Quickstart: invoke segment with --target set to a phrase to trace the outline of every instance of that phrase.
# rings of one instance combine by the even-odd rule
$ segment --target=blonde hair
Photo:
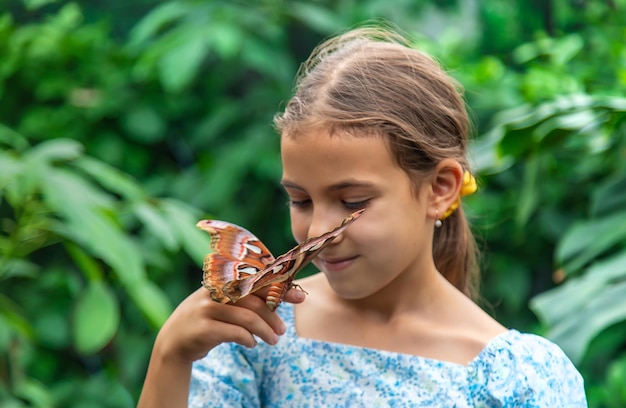
[[[297,77],[295,94],[288,103],[284,112],[275,117],[274,123],[283,136],[294,137],[311,129],[322,128],[335,132],[348,132],[354,135],[380,135],[384,137],[397,164],[408,173],[416,186],[425,174],[431,173],[442,159],[451,158],[457,160],[465,170],[469,170],[466,154],[470,125],[460,87],[431,57],[413,48],[407,38],[391,30],[379,28],[366,27],[353,30],[328,40],[317,47],[301,67]],[[460,207],[434,232],[433,255],[436,267],[452,284],[471,298],[477,298],[478,282],[478,253],[475,241],[462,208]]]

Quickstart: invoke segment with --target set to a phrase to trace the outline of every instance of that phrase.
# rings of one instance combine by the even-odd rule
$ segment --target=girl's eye
[[[311,201],[310,199],[306,199],[304,200],[289,200],[289,206],[294,207],[305,207],[309,205],[310,205]]]
[[[344,207],[350,210],[358,210],[364,208],[368,205],[370,200],[366,199],[361,201],[356,202],[352,202],[342,201],[342,203]]]

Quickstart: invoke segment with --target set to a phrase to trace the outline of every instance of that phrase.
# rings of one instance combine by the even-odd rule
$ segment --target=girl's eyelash
[[[356,210],[364,208],[369,204],[370,200],[370,199],[360,201],[356,202],[350,202],[342,201],[342,204],[348,209],[352,210]]]
[[[364,208],[369,204],[370,200],[371,199],[367,199],[356,202],[341,201],[342,205],[346,208],[350,210],[356,210]],[[305,207],[311,204],[311,199],[305,199],[303,200],[289,200],[288,205],[292,207]]]
[[[294,207],[302,207],[307,205],[310,204],[310,199],[305,199],[307,200],[290,200],[288,201],[288,205]]]

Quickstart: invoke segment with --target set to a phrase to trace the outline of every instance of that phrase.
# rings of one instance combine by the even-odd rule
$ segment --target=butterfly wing
[[[204,220],[197,223],[198,228],[209,233],[211,237],[210,247],[211,251],[204,259],[203,272],[203,286],[210,291],[212,299],[221,303],[227,303],[231,301],[236,301],[239,297],[233,298],[224,292],[224,287],[230,283],[244,280],[257,274],[274,261],[274,257],[261,241],[246,229],[224,221],[214,220]]]
[[[228,282],[223,289],[226,295],[240,298],[269,285],[282,284],[272,289],[266,301],[273,311],[280,303],[296,274],[315,258],[315,256],[356,220],[366,210],[362,209],[345,218],[340,225],[332,230],[317,237],[308,239],[277,258],[258,273],[244,278],[239,281]],[[273,297],[272,291],[276,293]]]

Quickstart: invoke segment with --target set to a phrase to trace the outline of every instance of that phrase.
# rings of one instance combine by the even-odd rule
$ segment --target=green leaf
[[[295,17],[319,32],[325,34],[335,33],[344,28],[345,24],[339,16],[331,10],[318,5],[301,2],[293,2],[289,4],[288,12]]]
[[[6,145],[15,150],[19,152],[22,152],[30,148],[30,144],[27,138],[26,138],[19,133],[8,127],[0,123],[0,145]]]
[[[166,124],[159,114],[152,108],[144,105],[132,108],[123,118],[123,123],[130,136],[135,140],[141,143],[148,144],[152,144],[162,140],[166,132]]]
[[[209,235],[199,230],[195,226],[200,219],[197,210],[175,199],[165,199],[161,201],[161,207],[169,223],[169,229],[179,242],[181,242],[184,249],[197,265],[201,265],[206,254],[208,253],[210,240]]]
[[[171,230],[169,226],[169,220],[158,209],[146,202],[138,202],[133,208],[135,213],[142,222],[144,227],[167,249],[171,251],[175,251],[179,248],[178,235]]]
[[[534,297],[530,303],[532,309],[542,322],[549,326],[553,326],[566,319],[570,316],[577,316],[596,297],[601,296],[611,282],[626,279],[626,250],[605,260],[596,262],[581,276],[567,281],[562,285]]]
[[[191,11],[191,4],[178,1],[172,1],[158,6],[149,12],[131,31],[129,44],[132,48],[145,43],[152,37],[155,37],[163,28],[174,21],[179,19],[187,14]]]
[[[584,221],[575,223],[571,229],[566,233],[559,243],[556,250],[556,258],[563,266],[564,271],[569,274],[577,271],[589,262],[616,244],[626,240],[626,210],[619,213],[601,218]]]
[[[59,234],[73,240],[94,255],[104,260],[114,271],[124,286],[128,287],[145,278],[145,268],[136,245],[120,227],[110,215],[111,198],[74,174],[58,169],[47,174],[44,186],[44,198],[51,208],[60,214],[66,222],[54,225],[53,230]]]
[[[84,156],[72,163],[84,171],[100,183],[104,187],[110,191],[118,194],[127,199],[132,201],[144,199],[146,194],[140,184],[129,175],[106,163],[88,156]]]
[[[57,0],[23,0],[23,2],[28,10],[30,11],[34,11],[39,9],[45,6],[56,3],[59,1]]]
[[[104,275],[98,263],[78,246],[71,242],[67,241],[63,243],[66,249],[76,264],[83,272],[89,282],[97,282],[102,280]]]
[[[23,167],[22,162],[8,154],[3,151],[0,151],[0,167],[3,171],[0,171],[0,191],[4,189],[9,183],[15,182],[20,173],[23,171]]]
[[[161,289],[155,283],[145,280],[132,287],[128,288],[128,292],[133,301],[139,308],[154,328],[160,328],[170,315],[173,309],[170,301]]]
[[[541,158],[537,153],[529,157],[524,168],[524,175],[523,184],[519,194],[519,202],[516,208],[516,215],[515,220],[519,229],[525,226],[535,210],[539,201],[537,181],[542,162]]]
[[[32,148],[24,154],[24,160],[29,163],[38,163],[42,162],[47,163],[51,163],[57,161],[67,161],[75,159],[81,156],[83,152],[83,146],[78,141],[67,139],[52,139],[40,143]]]
[[[501,154],[500,143],[505,135],[503,126],[496,126],[479,139],[473,139],[470,141],[468,158],[470,158],[472,170],[477,174],[493,174],[502,172],[511,167],[515,162],[514,158],[509,155],[505,155]]]
[[[78,352],[82,354],[92,354],[97,352],[109,343],[114,336],[118,329],[120,320],[120,310],[118,302],[112,291],[102,282],[92,282],[86,288],[80,296],[75,306],[73,325],[74,343]]]
[[[585,128],[593,127],[597,127],[608,119],[609,116],[605,113],[598,113],[591,110],[583,110],[565,114],[565,113],[549,118],[539,124],[532,132],[533,138],[536,142],[539,142],[556,130],[567,130],[573,132],[575,132]]]
[[[235,25],[230,22],[227,23],[214,19],[211,24],[212,44],[215,51],[221,58],[228,59],[235,57],[240,51],[244,42],[244,38],[245,34],[240,26]]]
[[[599,186],[593,191],[591,209],[592,216],[597,217],[603,216],[621,210],[626,209],[626,175],[621,175],[619,176],[608,180]]]
[[[29,377],[19,379],[14,386],[15,395],[24,401],[28,401],[27,407],[54,407],[53,397],[51,393],[43,383]]]
[[[0,315],[4,316],[5,320],[12,328],[16,332],[25,338],[32,339],[34,336],[34,332],[31,324],[23,314],[24,312],[18,305],[2,293],[0,293]]]
[[[166,91],[173,93],[179,93],[191,83],[199,70],[200,66],[206,55],[209,48],[209,44],[202,31],[198,30],[195,26],[185,26],[185,28],[180,28],[174,33],[175,37],[171,39],[172,44],[170,49],[162,56],[159,62],[159,77]]]
[[[601,296],[594,297],[579,314],[571,315],[557,324],[548,332],[547,336],[562,347],[575,364],[581,360],[588,345],[592,339],[607,327],[620,321],[626,320],[626,280],[617,284],[611,285],[604,289]]]
[[[580,34],[571,34],[555,40],[551,52],[552,59],[558,66],[563,66],[575,57],[582,49],[584,45],[584,42]]]
[[[10,257],[4,257],[0,258],[0,280],[6,279],[14,277],[31,278],[35,278],[40,269],[39,265],[36,264],[27,259],[22,258]],[[1,246],[0,250],[3,249]]]

